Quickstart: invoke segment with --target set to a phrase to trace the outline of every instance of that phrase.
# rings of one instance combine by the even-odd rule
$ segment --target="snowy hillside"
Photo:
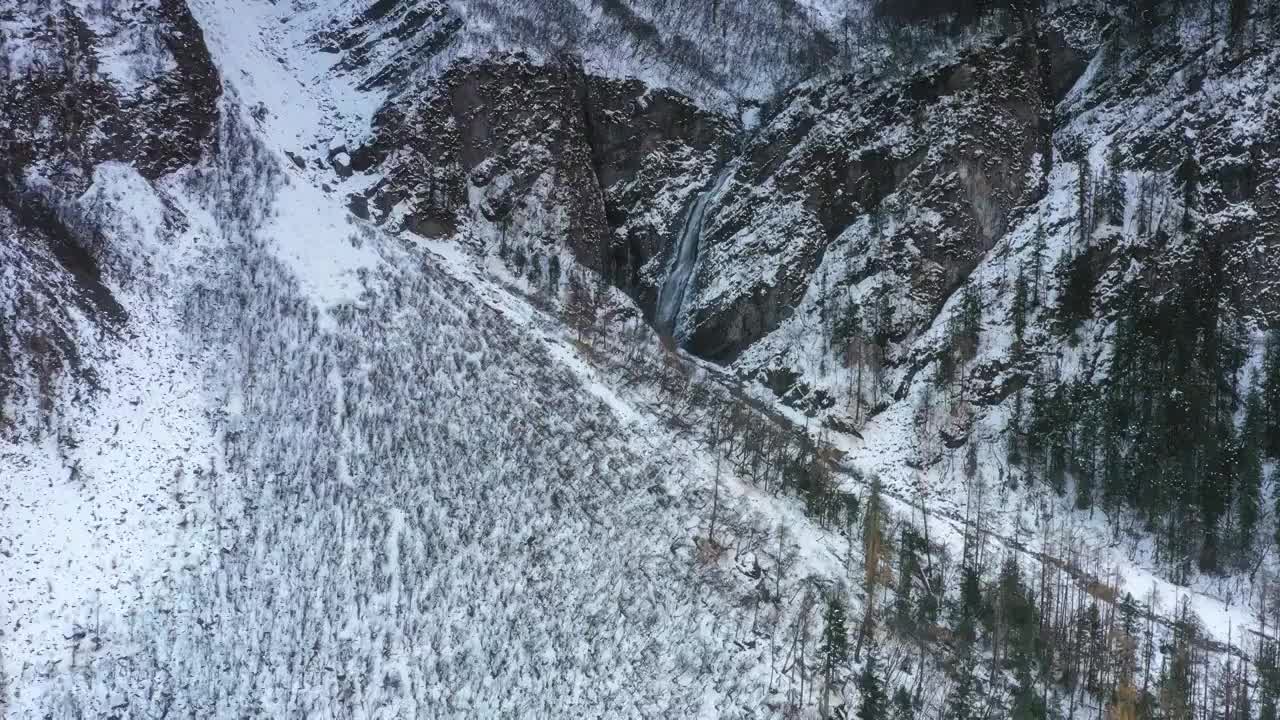
[[[1280,446],[1280,339],[1276,327],[1278,2],[1071,3],[601,2],[26,0],[0,10],[0,675],[0,716],[19,718],[293,717],[1274,718],[1280,694],[1276,472]]]
[[[320,133],[311,112],[333,100],[326,86],[272,96],[269,46],[243,36],[240,9],[194,5],[225,84],[209,153],[196,166],[150,181],[120,162],[99,164],[85,192],[57,210],[76,243],[89,230],[116,328],[105,336],[67,302],[84,292],[71,285],[46,287],[47,302],[66,311],[66,346],[81,354],[95,382],[55,374],[67,388],[43,409],[6,405],[19,425],[6,440],[5,558],[19,563],[6,575],[3,659],[8,714],[17,717],[135,716],[165,711],[207,715],[399,716],[556,715],[592,712],[687,716],[747,713],[783,691],[784,640],[799,606],[767,604],[770,594],[813,593],[840,568],[835,551],[818,543],[792,503],[745,491],[726,467],[713,546],[701,543],[716,465],[692,438],[682,438],[642,398],[620,399],[554,320],[487,278],[455,248],[388,236],[354,217],[284,157],[298,136]],[[48,258],[20,256],[5,268],[23,282],[49,280]],[[40,378],[17,377],[19,397],[38,401]],[[6,252],[27,253],[22,225],[6,237]],[[761,564],[778,568],[770,592],[756,589]],[[656,349],[653,335],[634,340]]]

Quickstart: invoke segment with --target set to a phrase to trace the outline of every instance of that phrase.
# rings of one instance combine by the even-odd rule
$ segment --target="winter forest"
[[[0,5],[0,717],[46,720],[204,718],[751,718],[895,720],[1278,720],[1280,695],[1280,0],[1,0]]]

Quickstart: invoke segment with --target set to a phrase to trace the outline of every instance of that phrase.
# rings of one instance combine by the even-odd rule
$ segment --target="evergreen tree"
[[[1013,331],[1013,339],[1012,352],[1015,357],[1021,355],[1025,347],[1025,339],[1028,315],[1030,310],[1030,301],[1028,281],[1026,275],[1025,269],[1020,269],[1014,283],[1014,289],[1010,315],[1010,321]]]
[[[1195,218],[1194,211],[1197,205],[1199,183],[1201,174],[1199,164],[1194,156],[1188,155],[1180,165],[1176,173],[1176,178],[1183,186],[1183,207],[1184,211],[1181,226],[1184,231],[1190,231],[1194,226]]]
[[[881,482],[878,476],[873,476],[863,520],[864,583],[866,601],[854,655],[856,659],[860,657],[863,645],[869,638],[874,620],[876,596],[883,571],[886,553],[883,520],[883,502],[881,494]]]
[[[1043,283],[1042,285],[1045,256],[1047,251],[1047,240],[1044,228],[1042,215],[1038,215],[1036,229],[1032,242],[1031,260],[1032,266],[1032,297],[1036,307],[1041,306]]]
[[[1074,330],[1079,324],[1091,316],[1095,282],[1088,252],[1072,253],[1065,251],[1057,266],[1059,291],[1057,311],[1062,328],[1066,331]]]
[[[984,717],[981,706],[985,691],[982,680],[978,673],[978,664],[971,650],[966,647],[957,658],[957,679],[946,701],[945,714],[946,720],[977,720]]]
[[[588,281],[578,273],[570,273],[568,291],[564,308],[564,312],[569,325],[575,329],[579,341],[592,332],[597,318],[597,311],[596,298]]]
[[[1168,720],[1189,720],[1195,716],[1195,668],[1194,647],[1197,641],[1198,632],[1188,607],[1184,605],[1175,624],[1173,645],[1159,682],[1159,703]]]
[[[915,720],[916,716],[911,698],[910,693],[906,687],[900,685],[895,691],[892,702],[893,710],[893,720]]]
[[[861,313],[860,307],[857,302],[851,300],[839,314],[835,320],[831,338],[833,349],[844,349],[848,344],[861,336],[863,332]]]
[[[1259,696],[1259,720],[1280,720],[1280,711],[1277,706],[1280,701],[1280,666],[1277,648],[1274,642],[1266,641],[1260,649],[1256,664],[1258,676]]]
[[[1236,466],[1237,498],[1236,505],[1238,539],[1236,544],[1243,558],[1251,555],[1261,507],[1261,490],[1263,479],[1262,450],[1263,433],[1265,421],[1261,393],[1255,381],[1251,386],[1246,399],[1244,418],[1240,433]]]
[[[981,328],[982,314],[980,293],[976,281],[971,281],[965,285],[961,291],[958,312],[958,327],[953,342],[959,353],[962,362],[968,362],[976,356]]]
[[[521,244],[517,244],[512,252],[512,263],[515,276],[523,276],[525,269],[528,260],[524,246]]]
[[[976,356],[981,327],[981,302],[979,293],[975,284],[971,282],[963,287],[960,291],[957,305],[949,317],[947,323],[947,342],[939,358],[938,371],[938,385],[943,386],[948,385],[956,378],[956,371],[970,361]]]
[[[966,648],[972,645],[976,638],[977,624],[982,613],[983,603],[978,571],[970,562],[966,562],[962,569],[959,603],[956,610],[955,621],[953,631],[956,638]]]
[[[886,364],[887,356],[893,333],[893,307],[890,301],[887,288],[882,288],[876,295],[874,309],[874,325],[871,339],[877,351],[872,366],[874,373],[875,402],[879,400],[883,370]]]
[[[1079,230],[1079,236],[1080,246],[1082,250],[1088,247],[1093,225],[1091,214],[1093,199],[1091,189],[1091,170],[1087,161],[1078,162],[1077,205],[1077,222]]]
[[[912,597],[914,585],[913,580],[920,571],[919,551],[923,549],[924,541],[913,527],[907,526],[902,530],[899,554],[898,582],[893,605],[893,615],[894,623],[899,632],[913,636],[917,628],[916,613]]]
[[[1084,682],[1087,689],[1092,693],[1097,694],[1101,692],[1100,661],[1106,654],[1106,640],[1100,612],[1097,603],[1089,603],[1080,614],[1077,638],[1083,655],[1085,666]]]
[[[1006,433],[1007,443],[1007,458],[1010,465],[1019,466],[1024,462],[1023,443],[1023,437],[1025,433],[1024,424],[1024,405],[1022,392],[1015,392],[1013,399],[1013,404]]]
[[[1047,716],[1047,709],[1041,696],[1037,689],[1032,670],[1031,658],[1024,653],[1020,652],[1014,656],[1014,666],[1015,684],[1012,696],[1012,703],[1009,716],[1011,720],[1045,720]]]
[[[561,266],[560,259],[558,254],[552,254],[549,261],[548,268],[548,287],[550,292],[553,296],[558,295],[560,289],[561,271]]]
[[[848,635],[845,605],[839,593],[833,591],[828,597],[824,620],[824,628],[820,650],[822,661],[822,671],[827,693],[834,691],[840,683],[840,674],[848,661]]]
[[[873,342],[881,351],[880,364],[882,365],[893,334],[893,321],[894,313],[887,288],[883,288],[876,294],[875,305],[875,318],[873,338]]]
[[[857,685],[860,696],[860,706],[856,716],[860,720],[888,720],[888,700],[882,679],[879,675],[879,661],[874,646],[868,650],[866,661],[859,676]]]
[[[542,256],[540,252],[535,251],[532,255],[528,267],[528,273],[527,277],[531,287],[536,290],[542,285],[541,279],[542,271]]]
[[[1095,212],[1095,221],[1100,222],[1104,221],[1113,225],[1122,225],[1124,220],[1125,203],[1126,197],[1124,179],[1124,172],[1121,166],[1120,151],[1118,146],[1113,145],[1108,152],[1104,175],[1100,180],[1100,188],[1097,199],[1099,207]]]
[[[1014,720],[1042,720],[1048,715],[1042,698],[1036,687],[1036,656],[1038,649],[1039,615],[1021,576],[1021,570],[1013,554],[1007,557],[1002,565],[998,583],[997,604],[1001,610],[1000,622],[1005,626],[1005,643],[1015,679],[1010,716]]]
[[[1274,458],[1280,457],[1280,329],[1273,329],[1267,333],[1264,355],[1262,385],[1262,403],[1265,410],[1265,420],[1263,430],[1263,440],[1266,456]]]

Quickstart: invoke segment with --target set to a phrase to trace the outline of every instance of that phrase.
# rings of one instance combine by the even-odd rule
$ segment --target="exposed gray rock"
[[[704,180],[726,156],[735,131],[728,119],[699,109],[675,92],[650,90],[638,81],[620,81],[587,76],[573,57],[551,65],[536,64],[524,55],[462,63],[416,92],[403,92],[377,115],[374,141],[352,153],[352,168],[383,175],[369,195],[373,216],[429,237],[452,236],[471,222],[489,223],[497,227],[500,241],[566,247],[584,265],[604,272],[617,284],[650,303],[656,287],[655,275],[643,271],[668,248],[692,181]]]

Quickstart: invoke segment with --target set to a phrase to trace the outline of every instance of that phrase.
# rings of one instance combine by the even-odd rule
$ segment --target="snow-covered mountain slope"
[[[704,707],[755,707],[768,685],[766,654],[723,654],[744,631],[734,606],[755,587],[730,564],[705,568],[694,560],[702,519],[700,491],[710,469],[645,414],[614,398],[572,365],[564,343],[541,340],[528,306],[494,307],[475,298],[479,288],[440,271],[441,259],[348,220],[309,233],[306,253],[347,259],[337,274],[292,254],[286,230],[273,224],[325,212],[324,194],[286,185],[262,197],[279,217],[248,237],[223,238],[188,291],[183,324],[205,347],[224,348],[207,379],[221,394],[215,424],[220,462],[204,496],[213,504],[201,520],[216,552],[196,567],[159,578],[155,601],[134,607],[127,621],[94,623],[71,673],[25,670],[17,675],[18,687],[37,692],[17,700],[64,713],[166,707],[185,714],[442,716],[574,714],[598,709],[623,714],[699,715]],[[240,152],[212,177],[192,177],[192,185],[243,187],[271,176],[272,154],[255,164]],[[365,262],[359,294],[341,303],[307,288],[328,288]],[[729,518],[762,503],[771,518],[795,513],[774,501],[736,497],[723,509]],[[206,220],[255,211],[224,197]],[[805,562],[839,566],[829,552],[817,552]],[[221,147],[239,147],[239,140],[224,134]],[[745,526],[769,531],[761,517]]]
[[[15,210],[4,237],[5,272],[17,281],[7,327],[18,401],[6,401],[4,535],[3,682],[6,717],[147,716],[171,712],[199,716],[683,716],[752,715],[797,691],[786,665],[794,632],[810,632],[819,590],[841,575],[840,549],[791,503],[751,489],[667,417],[649,389],[621,397],[622,379],[601,374],[556,320],[492,279],[454,245],[388,235],[345,211],[345,196],[321,188],[284,154],[310,126],[307,114],[333,100],[323,85],[273,97],[265,90],[271,47],[235,36],[234,11],[194,6],[222,78],[212,135],[194,165],[149,176],[138,173],[136,156],[92,166],[90,182],[43,185],[22,175],[23,198],[52,204],[48,229]],[[68,371],[28,377],[24,365],[41,344],[26,339],[27,302],[47,302],[64,354],[84,361],[84,377]],[[75,248],[92,277],[58,265],[59,240]],[[684,404],[686,419],[709,410]],[[260,85],[236,86],[250,72]],[[657,348],[651,333],[633,341]],[[57,160],[48,148],[29,157]]]
[[[580,57],[590,73],[617,78],[638,78],[651,87],[671,88],[702,100],[705,105],[730,110],[744,99],[759,101],[830,63],[841,53],[836,37],[844,27],[864,20],[870,14],[866,3],[802,2],[767,3],[727,0],[708,3],[628,2],[449,2],[442,0],[364,0],[354,3],[325,2],[314,4],[288,22],[306,24],[314,43],[340,58],[336,68],[359,79],[361,87],[397,90],[408,80],[440,74],[460,59],[483,57],[496,48],[526,52],[542,64],[568,52]]]
[[[1123,713],[1135,685],[1168,710],[1186,693],[1203,698],[1268,693],[1258,638],[1274,633],[1267,577],[1278,568],[1267,543],[1241,554],[1252,567],[1219,563],[1206,539],[1237,542],[1243,531],[1170,506],[1152,522],[1128,498],[1087,490],[1090,467],[1125,467],[1133,440],[1085,454],[1090,408],[1128,405],[1093,388],[1145,360],[1129,308],[1160,308],[1203,267],[1227,299],[1192,335],[1244,323],[1245,352],[1221,365],[1244,384],[1263,364],[1257,336],[1272,319],[1274,50],[1260,30],[1225,33],[1195,15],[1135,42],[1124,17],[1097,3],[1054,3],[1043,14],[1012,12],[964,37],[907,54],[942,59],[926,68],[832,78],[858,53],[896,57],[886,46],[842,47],[868,6],[810,2],[279,3],[209,0],[112,3],[68,0],[0,10],[4,166],[0,168],[0,558],[0,708],[9,717],[820,717],[876,702],[863,670],[906,700],[895,711],[905,717],[1031,717],[1029,695],[1061,718]],[[693,269],[674,333],[690,356],[646,326],[670,272]],[[1240,391],[1220,390],[1207,416],[1247,424]],[[1224,238],[1223,264],[1197,255],[1200,235]],[[1165,528],[1196,538],[1202,575]],[[691,266],[675,262],[678,239],[697,240]],[[1266,537],[1276,518],[1263,509],[1248,537]],[[1037,630],[1013,630],[1015,600]],[[1204,673],[1173,677],[1191,656]]]

